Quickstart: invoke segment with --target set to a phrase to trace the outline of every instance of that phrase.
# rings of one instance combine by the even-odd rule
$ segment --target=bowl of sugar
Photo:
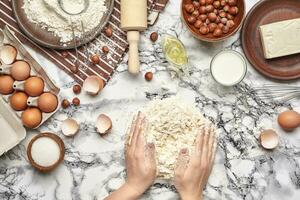
[[[227,86],[227,87],[236,85],[240,83],[245,77],[247,73],[247,64],[245,59],[243,55],[236,51],[232,50],[224,50],[215,55],[210,64],[210,71],[212,76],[215,81],[223,86]]]
[[[27,149],[27,153],[28,159],[31,165],[38,170],[42,172],[49,172],[53,170],[63,161],[65,152],[64,144],[60,137],[52,133],[43,133],[36,135],[30,142]]]

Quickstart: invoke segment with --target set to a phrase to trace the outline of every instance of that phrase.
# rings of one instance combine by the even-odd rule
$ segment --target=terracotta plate
[[[245,54],[250,63],[260,72],[266,76],[276,79],[283,80],[290,80],[300,78],[300,54],[297,54],[268,60],[264,58],[262,45],[260,36],[259,31],[259,26],[271,23],[289,19],[300,18],[300,0],[262,0],[254,6],[250,11],[247,16],[244,23],[242,30],[241,38],[242,42],[242,46]]]
[[[72,42],[68,43],[64,45],[63,44],[59,42],[59,37],[56,36],[52,33],[47,31],[47,30],[40,27],[35,24],[30,22],[25,13],[23,8],[22,8],[24,4],[24,0],[12,0],[12,6],[13,12],[21,30],[31,39],[40,45],[44,46],[48,48],[59,49],[69,49],[74,48],[74,43]],[[96,29],[91,31],[92,32],[87,33],[85,39],[81,39],[81,40],[77,42],[77,46],[80,46],[92,40],[98,35],[99,35],[102,29],[107,23],[112,12],[114,4],[114,0],[105,0],[105,3],[107,7],[107,11],[102,19],[99,23]]]

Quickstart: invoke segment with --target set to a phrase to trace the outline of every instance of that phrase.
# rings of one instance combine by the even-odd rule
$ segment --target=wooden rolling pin
[[[122,30],[127,31],[127,38],[129,45],[128,71],[133,74],[135,74],[139,73],[140,65],[138,51],[138,47],[140,36],[140,31],[144,31],[147,27],[147,0],[121,0],[121,28]]]

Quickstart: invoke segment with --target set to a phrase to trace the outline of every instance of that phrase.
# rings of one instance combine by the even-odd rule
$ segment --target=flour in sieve
[[[23,8],[29,20],[34,23],[51,32],[56,36],[60,38],[60,42],[65,43],[70,42],[73,38],[72,30],[71,26],[72,24],[75,31],[75,36],[80,37],[82,33],[81,20],[84,26],[85,32],[92,32],[97,27],[103,16],[107,10],[105,4],[105,0],[89,0],[89,5],[86,11],[79,15],[69,15],[62,10],[59,5],[58,0],[24,0],[24,4]],[[85,0],[64,0],[64,6],[68,12],[71,11],[74,13],[82,9],[83,4]]]

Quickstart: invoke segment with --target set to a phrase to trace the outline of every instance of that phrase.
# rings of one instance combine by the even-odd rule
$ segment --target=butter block
[[[265,59],[269,59],[300,53],[300,18],[296,18],[298,19],[287,20],[260,26],[259,28],[264,52]]]

